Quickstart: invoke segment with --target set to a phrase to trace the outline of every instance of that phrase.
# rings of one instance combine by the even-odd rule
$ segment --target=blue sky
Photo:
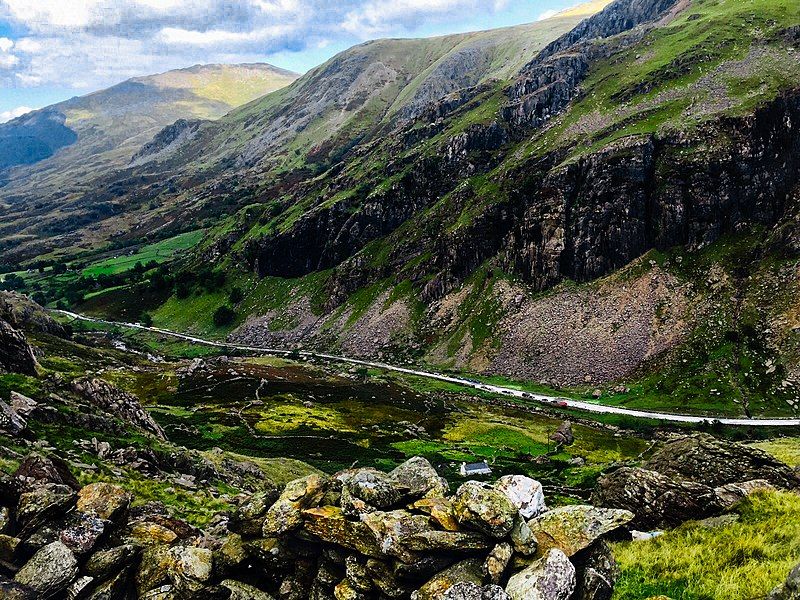
[[[499,27],[531,22],[578,3],[579,0],[0,0],[0,121],[43,106],[109,86],[128,78],[203,63],[266,62],[302,73],[356,43],[380,37],[419,37]]]

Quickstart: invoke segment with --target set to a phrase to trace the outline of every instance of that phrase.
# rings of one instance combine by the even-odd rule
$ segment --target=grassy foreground
[[[651,541],[620,543],[613,550],[622,570],[622,576],[615,590],[614,600],[637,600],[662,595],[674,600],[750,600],[766,597],[771,590],[785,579],[800,557],[800,495],[787,492],[768,492],[758,494],[742,502],[735,512],[739,517],[739,522],[711,529],[695,522],[690,522]]]

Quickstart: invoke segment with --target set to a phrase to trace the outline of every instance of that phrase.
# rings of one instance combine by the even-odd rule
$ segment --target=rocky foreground
[[[540,483],[523,476],[507,476],[492,484],[468,481],[450,496],[448,485],[425,459],[413,458],[387,474],[370,468],[344,471],[330,477],[315,474],[293,481],[281,491],[273,487],[250,497],[233,514],[221,515],[203,532],[169,516],[162,506],[148,505],[131,509],[132,496],[118,485],[100,482],[80,487],[61,461],[31,453],[13,475],[2,478],[0,489],[0,597],[12,599],[55,598],[115,599],[120,598],[353,599],[385,598],[438,599],[610,599],[616,574],[613,558],[603,539],[628,524],[635,516],[627,510],[578,506],[547,509]]]
[[[234,512],[219,514],[203,532],[174,517],[159,503],[132,506],[133,497],[123,487],[108,482],[80,486],[61,459],[30,453],[13,474],[0,476],[0,599],[26,600],[38,598],[107,599],[149,598],[156,599],[231,598],[241,600],[357,600],[380,599],[443,600],[610,600],[618,572],[606,538],[630,538],[633,526],[651,524],[654,506],[675,522],[721,512],[754,490],[771,486],[797,487],[797,474],[781,463],[765,461],[761,453],[705,436],[688,438],[669,445],[636,472],[621,469],[601,479],[595,499],[607,506],[569,505],[549,509],[540,483],[523,475],[504,476],[493,484],[467,480],[454,493],[425,458],[412,458],[387,474],[372,468],[350,469],[331,476],[312,474],[289,483],[281,490],[265,481],[263,490],[245,498]],[[766,479],[713,487],[649,470],[660,467],[662,471],[681,469],[696,476],[741,477],[758,465]],[[773,598],[792,599],[796,583],[791,577]],[[727,476],[713,465],[720,461],[732,461],[734,468]]]

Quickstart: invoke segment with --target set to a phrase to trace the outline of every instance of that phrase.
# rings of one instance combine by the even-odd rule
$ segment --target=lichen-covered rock
[[[325,493],[327,478],[313,474],[288,483],[276,502],[267,511],[262,528],[262,532],[265,537],[270,537],[284,534],[301,526],[303,522],[303,510],[316,506]]]
[[[15,577],[15,582],[28,586],[43,597],[49,597],[65,590],[78,574],[78,561],[70,549],[61,542],[53,542],[40,550],[18,571]]]
[[[380,510],[388,509],[398,503],[402,496],[401,489],[384,473],[375,469],[367,468],[348,472],[342,479],[343,496],[346,491],[352,497]]]
[[[428,515],[435,524],[448,531],[458,531],[460,527],[453,510],[452,502],[446,498],[434,497],[432,498],[424,498],[415,502],[411,506],[412,509]]]
[[[355,522],[347,519],[340,508],[329,506],[313,509],[309,509],[303,512],[305,517],[304,530],[323,541],[356,551],[367,556],[382,558],[384,554],[373,533],[363,522]]]
[[[160,524],[149,521],[139,521],[130,525],[129,529],[126,534],[126,542],[141,547],[145,547],[164,544],[169,544],[178,540],[178,535],[172,530]]]
[[[443,531],[430,529],[416,533],[410,535],[405,542],[406,546],[413,550],[425,552],[442,551],[462,553],[489,549],[493,544],[483,533],[464,531],[459,532]]]
[[[47,483],[21,495],[18,503],[16,517],[18,522],[28,528],[38,525],[45,520],[61,515],[74,505],[76,497],[75,491],[64,485],[51,483]]]
[[[412,600],[442,600],[446,592],[458,583],[473,583],[478,585],[482,584],[483,575],[482,572],[482,562],[478,559],[469,559],[457,563],[437,574],[411,595]]]
[[[495,538],[500,539],[509,534],[513,527],[518,511],[506,495],[486,484],[470,481],[460,486],[452,500],[454,513],[459,523],[464,526],[484,533]]]
[[[636,529],[644,531],[660,528],[676,526],[690,519],[699,519],[718,514],[724,507],[712,488],[695,482],[674,480],[667,476],[647,469],[624,467],[600,477],[598,481],[592,497],[593,503],[599,506],[629,510],[636,515],[629,525]]]
[[[188,546],[154,546],[144,551],[136,578],[137,589],[140,596],[167,584],[180,595],[186,595],[201,590],[211,577],[213,570],[213,553],[207,549]]]
[[[508,475],[502,477],[496,482],[494,488],[506,495],[514,506],[518,509],[520,514],[523,518],[528,519],[535,517],[547,510],[543,489],[541,484],[537,481],[528,477],[520,475]]]
[[[738,443],[719,439],[707,434],[697,434],[666,444],[647,461],[644,467],[670,477],[697,482],[713,488],[728,484],[754,480],[766,480],[773,485],[780,488],[793,489],[800,487],[800,476],[788,466],[762,450]]]
[[[486,559],[484,563],[484,573],[488,580],[495,584],[499,582],[503,576],[513,556],[514,551],[511,544],[505,542],[495,546]]]
[[[18,538],[3,534],[0,534],[0,561],[10,562],[14,560],[18,549],[22,541]]]
[[[77,510],[94,515],[101,519],[117,522],[129,508],[132,498],[131,494],[119,485],[108,483],[93,483],[84,487],[79,491],[77,501]]]
[[[84,567],[83,571],[88,575],[93,577],[98,580],[103,581],[109,579],[129,565],[133,564],[140,554],[140,549],[132,545],[121,545],[108,549],[98,551],[91,555]]]
[[[250,585],[229,579],[227,579],[222,581],[221,586],[228,589],[231,592],[229,600],[274,600],[272,596]]]
[[[509,597],[503,589],[496,585],[481,586],[470,582],[455,584],[443,595],[442,600],[509,600]]]
[[[529,566],[511,577],[506,587],[506,592],[512,600],[568,600],[576,588],[576,575],[574,567],[566,555],[560,550],[553,548],[547,554]]]
[[[526,556],[532,556],[536,553],[538,546],[538,542],[536,537],[527,522],[521,518],[517,518],[510,533],[510,538],[515,551],[520,554]]]
[[[404,490],[406,499],[416,499],[424,497],[432,498],[445,497],[449,492],[449,485],[445,479],[441,477],[427,459],[420,457],[413,457],[402,464],[389,473],[389,480],[400,490]]]
[[[271,487],[255,494],[250,497],[243,503],[239,506],[231,518],[228,525],[230,530],[245,537],[254,537],[262,534],[263,523],[268,510],[277,500],[280,494],[276,487]]]
[[[627,524],[634,518],[634,514],[628,510],[599,508],[586,505],[571,505],[554,509],[528,522],[529,527],[537,539],[539,556],[555,547],[570,556],[587,547],[603,536]]]

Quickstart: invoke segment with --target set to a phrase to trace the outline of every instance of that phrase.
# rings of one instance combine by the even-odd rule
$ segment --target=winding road
[[[483,383],[464,378],[411,368],[309,351],[298,351],[242,345],[208,340],[159,328],[146,326],[136,323],[116,322],[91,317],[68,311],[55,309],[52,311],[76,320],[147,331],[207,346],[277,356],[299,355],[304,358],[330,361],[374,368],[417,376],[460,385],[505,396],[537,402],[551,407],[570,408],[593,413],[622,415],[632,417],[688,424],[714,421],[731,426],[784,427],[800,427],[800,419],[760,418],[745,418],[709,417],[638,410],[528,392],[506,387]]]

